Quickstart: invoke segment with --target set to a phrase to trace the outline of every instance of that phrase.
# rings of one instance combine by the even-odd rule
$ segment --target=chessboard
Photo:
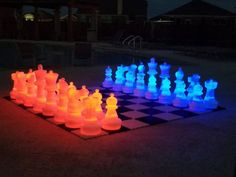
[[[52,117],[47,117],[40,114],[34,114],[37,116],[63,129],[64,130],[85,140],[101,137],[107,135],[112,135],[118,133],[128,132],[136,129],[159,125],[160,124],[169,122],[188,118],[222,110],[226,109],[218,105],[218,108],[213,110],[208,110],[200,113],[191,111],[187,108],[183,109],[175,107],[171,105],[165,105],[158,102],[158,100],[151,101],[141,97],[137,97],[131,94],[127,94],[120,92],[115,92],[109,89],[101,87],[92,87],[88,89],[92,92],[96,89],[99,89],[103,96],[103,102],[102,107],[105,111],[105,101],[107,97],[109,97],[110,93],[114,93],[118,101],[118,107],[117,112],[119,117],[122,121],[122,125],[121,129],[116,131],[112,131],[102,130],[102,133],[96,136],[85,136],[80,134],[80,129],[75,129],[67,128],[64,124],[60,124],[56,123]],[[30,112],[33,113],[30,108],[27,108],[22,105],[17,105]],[[8,95],[5,99],[14,103]]]

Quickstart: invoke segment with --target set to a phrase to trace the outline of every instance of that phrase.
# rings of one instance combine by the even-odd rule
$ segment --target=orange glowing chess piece
[[[101,106],[102,102],[102,95],[99,91],[99,89],[96,89],[94,93],[92,95],[96,100],[96,107],[95,109],[96,115],[99,121],[101,121],[104,117],[105,115],[103,111]]]
[[[117,99],[115,98],[113,92],[112,94],[111,92],[110,97],[107,98],[106,103],[106,107],[107,111],[105,115],[105,117],[102,121],[102,128],[106,130],[119,130],[121,127],[122,122],[120,118],[119,120],[116,110],[118,108],[117,105]]]
[[[24,102],[25,97],[27,92],[26,81],[26,76],[24,72],[16,72],[17,85],[17,89],[16,102],[18,104],[23,104]]]
[[[27,92],[24,100],[24,106],[28,107],[32,107],[36,99],[37,87],[35,84],[36,79],[35,74],[32,70],[31,68],[28,73],[26,75],[27,82],[26,84],[27,88]]]
[[[80,128],[82,124],[83,120],[82,115],[81,117],[81,112],[83,108],[83,105],[81,101],[79,101],[77,94],[77,90],[75,86],[74,87],[73,82],[71,82],[69,86],[68,93],[68,101],[67,114],[67,118],[65,124],[66,127],[71,128]]]
[[[47,91],[46,102],[43,108],[42,113],[45,116],[54,116],[57,110],[57,96],[55,90],[56,92],[56,84],[58,76],[58,74],[53,72],[51,69],[47,74],[46,77],[46,89]]]
[[[19,71],[15,71],[17,72],[11,74],[11,78],[13,82],[13,87],[11,91],[10,92],[10,98],[12,99],[16,99],[17,91],[17,80],[16,73]]]
[[[37,87],[37,93],[36,100],[33,106],[33,112],[36,113],[41,113],[42,111],[42,109],[46,101],[46,91],[45,89],[46,83],[45,79],[47,72],[46,70],[43,70],[43,67],[40,63],[38,66],[38,69],[34,72],[36,77],[36,81],[35,83]]]
[[[58,86],[58,90],[59,98],[58,103],[57,112],[54,118],[54,121],[60,123],[64,123],[66,119],[67,115],[67,110],[68,98],[67,94],[68,90],[68,85],[64,78],[60,79],[59,78]]]
[[[81,100],[82,100],[88,97],[89,93],[89,91],[84,84],[83,86],[82,84],[82,87],[79,91],[78,93],[80,101]]]
[[[84,118],[83,124],[80,130],[80,132],[82,135],[91,136],[99,135],[101,133],[101,129],[100,125],[96,116],[96,112],[95,112],[97,104],[97,99],[95,97],[91,96],[90,96],[84,100],[85,107],[82,113]]]

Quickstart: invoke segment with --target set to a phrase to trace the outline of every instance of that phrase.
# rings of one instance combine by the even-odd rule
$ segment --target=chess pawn
[[[102,95],[97,88],[94,93],[92,95],[96,100],[96,105],[95,110],[97,119],[100,121],[103,119],[104,119],[105,114],[104,113],[101,106],[102,102]]]
[[[145,69],[145,65],[144,67],[143,63],[140,63],[139,67],[138,65],[138,70],[136,83],[136,87],[134,91],[134,95],[138,97],[142,97],[145,96],[146,87],[145,86],[145,79],[144,81],[145,75],[144,71]]]
[[[148,73],[149,77],[148,81],[148,85],[147,90],[145,94],[145,98],[151,100],[153,100],[158,99],[158,95],[159,93],[158,89],[156,85],[157,85],[156,81],[157,81],[155,76],[157,73],[157,69],[156,71],[157,65],[157,63],[156,63],[154,58],[151,58],[149,63],[148,64],[149,69],[147,73]]]
[[[68,85],[64,78],[63,78],[59,80],[58,85],[58,91],[59,97],[57,111],[54,117],[54,121],[60,123],[65,123],[65,121],[67,117],[67,112],[68,98],[67,94],[68,90]]]
[[[14,100],[16,99],[17,95],[17,80],[16,73],[19,71],[15,71],[17,72],[11,74],[11,78],[13,82],[13,87],[11,91],[10,92],[10,98]]]
[[[113,91],[122,91],[122,88],[125,81],[124,73],[125,73],[127,67],[125,67],[123,65],[117,66],[117,69],[115,73],[115,79],[116,77],[115,82],[113,85]]]
[[[166,77],[167,78],[162,79],[162,81],[160,89],[159,102],[163,104],[171,104],[172,102],[172,96],[170,91],[171,85],[171,84],[170,80]]]
[[[83,105],[81,101],[79,101],[76,88],[76,87],[71,85],[74,83],[70,83],[70,85],[68,89],[68,100],[67,113],[67,117],[65,121],[65,126],[69,128],[80,128],[82,126],[83,118],[81,114],[81,113],[83,109]]]
[[[110,97],[107,98],[106,103],[106,107],[107,111],[105,115],[105,117],[102,121],[102,128],[106,130],[119,130],[121,127],[122,122],[120,118],[119,120],[116,110],[118,108],[117,105],[117,99],[115,98],[113,92],[112,94],[111,92]]]
[[[189,101],[192,100],[193,96],[193,89],[196,84],[199,83],[200,77],[201,76],[197,74],[193,74],[193,75],[188,77],[188,79],[189,85],[187,89],[188,95],[187,93],[187,98]]]
[[[37,87],[37,93],[36,100],[33,106],[33,112],[36,113],[40,113],[42,112],[42,108],[43,108],[46,102],[46,92],[45,88],[46,84],[45,78],[47,73],[47,71],[43,69],[43,67],[40,63],[38,66],[38,69],[34,72],[36,77],[36,81],[35,83]]]
[[[206,108],[209,109],[216,109],[218,107],[218,103],[216,99],[215,98],[215,89],[217,88],[218,84],[218,82],[214,81],[212,79],[210,80],[205,81],[205,85],[206,89],[207,89],[206,94],[204,98],[204,103]]]
[[[78,89],[78,93],[77,93],[80,100],[82,101],[88,97],[89,95],[89,91],[86,87],[86,85],[82,85],[82,87],[79,91]]]
[[[126,79],[125,84],[122,88],[122,91],[125,93],[133,93],[135,81],[135,75],[137,66],[134,64],[132,64],[129,69],[127,73],[126,74]]]
[[[112,73],[112,69],[108,66],[105,71],[105,79],[103,83],[102,84],[103,87],[106,88],[111,88],[113,86]]]
[[[161,75],[160,73],[160,78],[163,78],[161,79],[165,78],[169,78],[170,77],[169,73],[170,69],[171,66],[165,62],[164,63],[160,65]]]
[[[180,67],[177,72],[175,74],[176,78],[175,82],[176,86],[174,92],[174,98],[173,102],[172,102],[175,107],[183,108],[188,106],[188,101],[186,96],[185,93],[186,90],[185,89],[186,85],[182,79],[183,79],[184,75],[184,73]]]
[[[85,107],[83,111],[82,110],[82,114],[84,118],[83,123],[81,127],[80,132],[82,135],[91,136],[95,136],[100,134],[101,132],[101,127],[97,118],[96,115],[97,98],[92,96],[90,96],[84,100]]]
[[[57,96],[55,90],[56,92],[56,83],[58,76],[58,74],[50,70],[48,74],[47,72],[46,79],[46,89],[47,91],[46,102],[42,110],[42,114],[45,116],[54,116],[57,110]]]
[[[27,87],[27,91],[24,101],[24,106],[28,107],[32,107],[36,99],[37,87],[35,84],[36,78],[35,79],[35,74],[32,70],[31,68],[28,73],[26,75],[27,81],[26,85]]]
[[[192,101],[189,102],[189,108],[191,111],[198,112],[203,112],[205,111],[205,107],[204,102],[202,96],[203,92],[203,88],[198,82],[193,88],[193,96]]]
[[[23,104],[24,102],[25,97],[27,92],[26,81],[26,74],[23,72],[18,72],[16,73],[17,85],[17,91],[16,100],[15,100],[17,104]]]

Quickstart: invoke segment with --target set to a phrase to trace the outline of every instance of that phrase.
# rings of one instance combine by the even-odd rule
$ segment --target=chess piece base
[[[65,126],[69,128],[80,128],[82,125],[83,120],[81,116],[82,115],[76,114],[69,114],[66,120]]]
[[[154,100],[158,99],[158,92],[153,92],[147,91],[145,94],[145,98],[149,100]]]
[[[104,81],[102,84],[103,87],[106,88],[112,88],[113,84],[113,81]]]
[[[42,110],[42,114],[45,116],[50,116],[50,117],[55,115],[56,111],[57,111],[57,107],[56,103],[49,103],[51,104],[48,103],[47,102]]]
[[[46,101],[46,98],[38,98],[40,99],[36,99],[36,101],[34,105],[33,106],[33,110],[32,111],[36,113],[41,113]]]
[[[58,123],[65,123],[65,122],[67,118],[67,111],[62,109],[58,108],[57,112],[54,118],[54,121]]]
[[[112,90],[117,92],[122,91],[123,84],[114,84]]]
[[[218,102],[214,99],[210,99],[212,100],[204,100],[205,107],[208,109],[216,109],[218,106]]]
[[[117,118],[104,118],[102,122],[102,128],[105,130],[112,130],[110,131],[115,130],[119,130],[121,127],[122,122],[121,119]]]
[[[13,89],[10,93],[10,98],[14,100],[15,100],[17,96],[17,92],[14,90]]]
[[[24,100],[24,106],[27,107],[33,107],[36,97],[34,96],[26,96]]]
[[[140,97],[144,97],[145,95],[146,90],[144,89],[135,89],[134,92],[134,96]]]
[[[172,102],[172,97],[170,94],[169,96],[165,95],[160,95],[159,97],[159,101],[158,99],[159,103],[166,104],[171,104]]]
[[[180,108],[183,108],[188,107],[188,103],[187,99],[184,99],[176,97],[173,101],[173,106]]]
[[[205,110],[205,106],[203,101],[191,101],[189,104],[189,108],[191,111],[198,112],[204,112]]]
[[[83,135],[92,136],[99,135],[101,132],[101,128],[97,120],[87,120],[85,119],[83,123],[83,125],[80,130],[80,133]]]
[[[133,93],[133,87],[130,87],[124,86],[122,89],[123,92],[126,93]]]

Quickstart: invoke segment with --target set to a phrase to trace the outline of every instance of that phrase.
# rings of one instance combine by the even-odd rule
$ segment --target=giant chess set
[[[204,89],[200,82],[200,75],[196,74],[187,77],[188,85],[186,88],[183,69],[179,67],[175,74],[175,85],[173,90],[171,89],[170,72],[171,65],[164,63],[159,65],[161,82],[159,89],[157,85],[158,65],[154,58],[151,58],[148,67],[147,76],[148,74],[147,85],[145,78],[145,66],[142,62],[138,66],[134,64],[127,66],[117,66],[114,79],[112,69],[108,66],[105,70],[105,78],[101,86],[88,88],[84,85],[79,89],[71,82],[68,83],[63,77],[58,80],[59,74],[52,71],[44,70],[42,65],[38,65],[37,71],[30,69],[28,73],[17,71],[10,76],[14,83],[8,99],[41,118],[67,131],[84,139],[89,139],[106,135],[110,135],[135,129],[163,123],[174,120],[192,117],[198,115],[224,109],[219,106],[214,93],[218,83],[212,79],[204,81],[205,91],[204,95]]]

